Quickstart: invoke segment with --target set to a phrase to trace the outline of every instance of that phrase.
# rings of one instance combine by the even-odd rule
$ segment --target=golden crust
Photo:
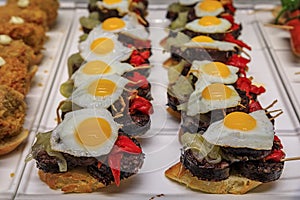
[[[35,54],[39,54],[43,48],[43,46],[47,38],[45,33],[45,29],[41,26],[31,23],[16,24],[12,24],[8,22],[4,22],[6,23],[0,23],[0,34],[9,35],[12,39],[19,40],[23,40],[25,44],[29,46],[34,50]]]
[[[28,92],[30,88],[31,83],[31,79],[35,73],[36,70],[31,73],[30,72],[27,66],[25,65],[16,58],[12,57],[3,59],[7,63],[0,67],[0,84],[8,86],[14,89],[24,95],[26,95]]]
[[[37,25],[42,26],[45,28],[47,28],[47,16],[45,12],[36,7],[33,7],[29,9],[23,9],[13,4],[8,4],[10,5],[0,6],[0,21],[1,23],[5,22],[9,22],[12,16],[14,16],[21,17],[25,22],[37,24]]]
[[[3,85],[0,85],[0,141],[4,140],[6,138],[10,138],[15,136],[21,133],[23,129],[23,124],[25,119],[26,113],[26,104],[24,100],[24,95],[7,86]]]
[[[106,186],[105,185],[94,178],[89,174],[87,173],[85,169],[81,168],[77,169],[76,169],[63,173],[48,173],[44,172],[41,170],[38,171],[38,174],[41,180],[47,184],[51,189],[61,189],[63,192],[68,193],[88,193],[92,192],[97,191],[102,188]]]
[[[11,152],[15,149],[27,138],[29,133],[28,130],[23,130],[21,133],[13,137],[7,138],[3,139],[5,140],[0,140],[0,156],[3,155],[7,154]]]
[[[179,122],[181,121],[181,114],[180,113],[173,110],[173,109],[169,107],[166,109],[168,113],[176,119],[180,121]]]
[[[227,179],[222,181],[218,181],[216,182],[199,180],[199,179],[191,174],[189,170],[185,169],[182,164],[179,161],[178,163],[174,165],[167,170],[165,172],[165,176],[169,178],[174,181],[176,181],[187,186],[188,187],[195,190],[199,190],[206,193],[221,194],[244,194],[258,186],[262,184],[261,182],[254,181],[243,177],[233,176],[231,176]]]
[[[33,8],[37,7],[45,12],[47,16],[47,23],[48,27],[50,27],[54,25],[58,14],[59,2],[58,0],[30,0],[30,3],[29,8]],[[11,4],[16,5],[18,1],[19,0],[7,0],[7,4]]]
[[[5,58],[14,57],[18,58],[19,60],[27,66],[29,67],[40,63],[41,59],[38,55],[35,55],[33,49],[29,46],[25,44],[22,40],[12,40],[9,44],[3,45],[0,44],[0,56],[5,59]]]

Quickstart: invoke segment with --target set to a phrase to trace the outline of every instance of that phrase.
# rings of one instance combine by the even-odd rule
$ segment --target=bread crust
[[[15,149],[27,138],[29,133],[28,130],[23,130],[21,133],[13,137],[7,138],[4,139],[0,141],[0,156],[3,155],[7,154],[11,152]]]
[[[105,185],[94,178],[89,174],[87,173],[86,169],[82,168],[77,168],[75,169],[67,172],[59,173],[47,173],[41,170],[38,171],[38,174],[41,180],[47,184],[51,189],[56,189],[54,190],[60,189],[65,193],[89,193],[97,191],[102,188],[106,187]]]
[[[263,183],[255,181],[242,177],[240,177],[231,175],[228,179],[221,181],[216,181],[218,182],[200,180],[196,177],[192,175],[190,171],[183,166],[180,162],[178,162],[167,170],[165,172],[165,176],[174,181],[176,181],[187,186],[188,187],[195,190],[199,190],[206,193],[221,194],[244,194],[262,184]]]

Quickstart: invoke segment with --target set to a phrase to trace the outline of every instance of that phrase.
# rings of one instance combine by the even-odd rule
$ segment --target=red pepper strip
[[[243,91],[245,91],[247,96],[250,98],[252,98],[251,94],[250,93],[258,95],[265,92],[266,91],[264,87],[262,86],[258,87],[254,85],[253,86],[251,80],[245,77],[239,77],[236,83],[237,87],[238,88]]]
[[[247,44],[240,40],[235,39],[231,33],[226,33],[225,36],[224,41],[225,41],[237,44],[238,46],[246,48],[249,50],[251,50],[251,47],[247,45]]]
[[[265,160],[271,160],[276,162],[280,162],[285,156],[285,154],[282,150],[278,150],[274,149],[276,150],[272,150],[271,154],[266,157]]]
[[[235,54],[234,55],[230,57],[230,58],[226,64],[238,67],[240,70],[239,72],[243,74],[245,77],[246,75],[245,71],[247,70],[247,67],[248,69],[247,65],[250,61],[251,60],[242,57],[242,56]]]
[[[223,6],[226,7],[230,12],[235,13],[236,9],[233,5],[231,1],[231,3],[228,3]]]
[[[120,184],[120,174],[121,160],[123,156],[123,154],[121,153],[113,153],[108,156],[108,164],[111,169],[112,175],[113,173],[114,180],[116,185],[119,186]]]
[[[258,101],[256,101],[252,100],[249,105],[249,111],[250,113],[258,110],[262,110],[263,109]]]
[[[231,14],[227,13],[225,13],[221,15],[222,18],[227,20],[232,24],[234,24],[234,18]]]
[[[115,144],[108,157],[108,162],[109,166],[111,169],[116,185],[119,186],[120,184],[120,177],[121,161],[124,152],[134,154],[138,154],[142,153],[142,149],[132,141],[129,137],[123,135],[119,135]]]
[[[232,31],[234,31],[240,29],[240,24],[234,23],[233,23],[230,29]]]
[[[264,93],[266,91],[264,87],[262,86],[258,87],[254,85],[251,85],[250,88],[250,92],[257,95]]]
[[[283,147],[281,141],[277,135],[275,135],[274,138],[274,142],[279,144],[280,145],[280,149],[284,148]]]
[[[134,154],[138,154],[142,153],[142,149],[132,141],[129,137],[125,136],[121,136],[123,135],[119,136],[116,142],[115,141],[115,145],[116,145],[118,149],[116,151],[120,152],[124,152]]]
[[[139,66],[143,64],[147,63],[148,59],[149,58],[151,54],[149,50],[144,51],[140,52],[138,50],[134,50],[131,55],[130,60],[129,62],[134,66]]]
[[[146,77],[137,72],[135,72],[134,71],[133,76],[126,77],[131,81],[133,82],[128,83],[127,86],[132,87],[139,87],[143,89],[147,89],[149,84],[149,83]]]
[[[131,102],[129,110],[130,114],[133,114],[137,111],[139,111],[143,113],[143,114],[147,114],[148,115],[153,114],[153,108],[151,103],[146,99],[142,97],[138,96],[135,97],[135,98],[131,100]]]
[[[102,163],[98,161],[97,166],[98,169],[100,169],[102,165]]]
[[[298,18],[288,21],[287,24],[288,26],[292,26],[294,28],[289,31],[291,36],[291,37],[290,41],[292,50],[295,55],[300,57],[300,22],[299,18]],[[290,14],[291,19],[293,17],[296,17],[300,15],[300,10],[297,10],[293,12]]]

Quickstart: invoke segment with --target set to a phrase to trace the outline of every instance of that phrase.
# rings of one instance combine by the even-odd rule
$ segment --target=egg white
[[[118,136],[118,131],[121,126],[114,121],[109,111],[105,109],[83,109],[71,112],[66,114],[64,120],[53,130],[50,141],[51,147],[54,150],[61,152],[67,153],[77,157],[81,156],[86,157],[96,157],[107,154],[110,152]],[[93,147],[89,147],[80,143],[76,141],[76,138],[74,134],[78,125],[83,121],[91,117],[104,118],[110,125],[112,132],[109,139],[106,140],[101,146]]]
[[[230,29],[232,25],[229,21],[225,19],[219,18],[221,21],[221,23],[217,25],[205,26],[201,25],[198,23],[199,19],[196,19],[186,24],[185,27],[186,29],[199,33],[224,33]]]
[[[215,145],[224,146],[228,146],[238,148],[248,148],[260,150],[270,150],[273,145],[274,132],[272,124],[266,115],[264,110],[258,110],[249,114],[256,120],[256,127],[252,130],[248,131],[234,130],[224,126],[224,120],[222,120],[212,123],[203,135],[204,138],[210,143]]]
[[[103,77],[108,76],[113,74],[122,75],[126,72],[128,72],[134,70],[135,68],[131,65],[127,63],[115,62],[111,63],[103,61],[106,63],[111,67],[111,71],[109,73],[105,74],[87,74],[83,72],[84,66],[85,68],[86,63],[81,66],[72,76],[71,79],[73,79],[74,83],[74,87],[76,88],[83,84],[84,84],[90,80],[90,79],[94,79]]]
[[[184,46],[189,47],[198,47],[212,49],[217,49],[221,51],[236,51],[237,45],[233,43],[223,41],[219,41],[215,40],[212,42],[198,42],[191,40],[190,41],[184,44]]]
[[[198,17],[209,16],[217,16],[223,12],[225,11],[223,7],[221,8],[219,8],[213,11],[207,11],[200,8],[200,6],[203,1],[202,1],[198,3],[194,6],[195,15]]]
[[[114,33],[104,32],[99,29],[93,29],[89,34],[86,40],[82,42],[79,44],[79,48],[80,54],[83,59],[87,61],[95,60],[99,59],[100,60],[109,60],[110,62],[119,61],[124,61],[128,59],[132,53],[133,49],[131,48],[125,47],[122,43],[118,41],[117,37]],[[100,54],[102,55],[97,54],[90,50],[90,45],[98,38],[108,38],[112,40],[114,44],[114,49],[110,52],[106,54]]]
[[[226,86],[232,90],[232,94],[229,99],[221,100],[208,100],[202,97],[202,92],[204,88],[209,85],[211,84],[206,82],[206,86],[204,86],[202,90],[195,90],[190,96],[187,105],[187,115],[190,116],[194,116],[198,114],[201,114],[206,113],[213,110],[219,109],[223,109],[236,106],[240,103],[241,99],[241,98],[233,86],[229,85]]]
[[[119,10],[117,11],[120,12],[122,14],[128,13],[129,9],[128,11],[129,5],[128,0],[123,0],[119,3],[112,4],[108,4],[102,1],[97,1],[97,4],[99,8],[103,8],[102,7],[112,10],[113,9]]]
[[[140,39],[145,40],[149,39],[149,32],[147,32],[146,28],[138,22],[138,20],[135,14],[129,14],[120,19],[124,20],[125,26],[122,28],[111,31],[108,31],[102,28],[102,23],[93,29],[97,29],[97,32],[101,32],[101,31],[105,32],[122,33],[127,34],[136,38]]]
[[[196,83],[195,84],[195,90],[200,90],[202,91],[208,84],[217,83],[232,84],[236,82],[238,78],[237,74],[236,74],[239,70],[238,68],[233,66],[227,65],[228,68],[230,72],[230,75],[227,77],[215,76],[208,74],[207,75],[203,69],[205,65],[211,63],[212,61],[205,60],[203,61],[193,61],[191,68],[191,70],[192,74],[196,76],[198,79]]]
[[[104,76],[100,78],[98,77],[92,78],[83,84],[78,86],[73,92],[69,99],[71,101],[77,105],[84,108],[107,108],[113,104],[120,97],[123,92],[124,88],[127,83],[129,83],[129,80],[115,74],[107,76]],[[113,94],[112,94],[108,96],[101,97],[90,94],[88,91],[89,86],[95,81],[100,79],[102,80],[106,79],[110,80],[116,84],[116,88]]]

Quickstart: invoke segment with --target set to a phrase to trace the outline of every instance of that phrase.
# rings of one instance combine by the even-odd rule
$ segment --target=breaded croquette
[[[28,136],[28,131],[23,128],[24,123],[26,114],[26,108],[27,106],[24,100],[24,96],[20,93],[16,91],[12,88],[2,85],[0,85],[0,155],[4,155],[12,151],[22,143]]]
[[[22,18],[25,22],[33,23],[45,27],[43,28],[47,28],[47,16],[45,12],[38,8],[37,7],[29,8],[24,9],[19,7],[16,5],[11,4],[11,5],[0,6],[0,23],[8,22],[10,21],[12,17],[18,17]]]
[[[10,87],[16,90],[25,96],[28,92],[30,88],[31,82],[31,80],[36,71],[36,67],[30,71],[28,70],[27,66],[16,58],[12,57],[3,59],[5,58],[0,57],[1,61],[0,66],[0,85],[5,85]]]
[[[18,59],[27,66],[28,66],[28,68],[32,66],[40,63],[41,59],[42,56],[35,55],[33,49],[29,46],[25,44],[22,40],[14,40],[7,35],[0,35],[0,56],[3,58],[15,57]]]
[[[22,8],[30,8],[37,7],[44,11],[46,13],[47,17],[47,23],[49,27],[53,26],[56,20],[58,12],[59,5],[59,1],[57,0],[16,0],[7,0],[7,5],[14,4],[12,5],[16,5]]]
[[[9,35],[12,39],[17,40],[23,40],[25,44],[29,45],[34,51],[36,55],[40,54],[44,44],[47,38],[45,33],[45,29],[41,26],[31,23],[25,23],[27,22],[21,23],[16,23],[7,22],[3,23],[0,23],[0,35]]]
[[[7,137],[11,137],[15,136],[21,132],[23,128],[24,121],[26,113],[26,104],[24,100],[24,96],[20,93],[18,92],[13,89],[3,85],[0,85],[0,141],[5,138]]]

